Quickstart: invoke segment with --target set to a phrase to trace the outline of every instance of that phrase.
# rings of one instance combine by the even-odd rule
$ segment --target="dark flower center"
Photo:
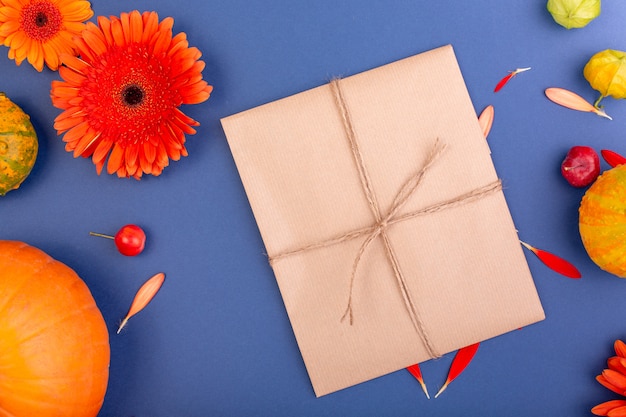
[[[36,26],[40,27],[44,27],[48,22],[48,18],[46,14],[42,12],[40,12],[36,15],[35,20],[35,22]]]
[[[63,18],[58,6],[47,0],[41,0],[32,2],[23,8],[20,17],[20,26],[28,36],[32,39],[44,42],[58,34],[62,29],[62,24]]]
[[[129,85],[124,88],[122,92],[122,99],[125,104],[131,107],[136,107],[143,103],[145,96],[145,92],[142,87],[134,84],[133,85]]]

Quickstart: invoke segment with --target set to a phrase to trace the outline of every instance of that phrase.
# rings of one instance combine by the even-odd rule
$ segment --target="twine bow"
[[[273,255],[269,259],[271,265],[283,258],[320,248],[327,247],[358,238],[365,237],[353,262],[350,278],[348,302],[341,321],[347,319],[352,324],[354,319],[353,308],[353,290],[359,264],[371,243],[380,236],[382,240],[387,258],[392,267],[394,276],[401,293],[404,304],[412,323],[431,358],[441,356],[435,348],[417,311],[417,307],[412,298],[388,233],[388,228],[397,223],[478,200],[502,189],[500,179],[491,183],[455,197],[409,213],[397,214],[415,192],[426,173],[445,149],[445,145],[436,140],[424,164],[418,172],[411,176],[401,188],[388,211],[383,214],[376,198],[358,143],[346,102],[338,78],[330,82],[331,90],[345,130],[359,175],[362,187],[375,221],[372,226],[352,231],[324,240]]]

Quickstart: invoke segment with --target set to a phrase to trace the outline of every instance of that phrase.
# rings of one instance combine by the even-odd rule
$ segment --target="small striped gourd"
[[[9,99],[4,93],[0,92],[0,197],[10,191],[17,189],[29,175],[35,163],[38,151],[38,143],[37,136],[29,117],[23,110]]]

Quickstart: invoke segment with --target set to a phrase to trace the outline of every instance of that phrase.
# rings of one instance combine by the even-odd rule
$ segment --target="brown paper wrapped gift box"
[[[274,270],[292,327],[316,394],[320,396],[375,378],[544,319],[544,314],[493,165],[451,45],[445,46],[331,83],[222,119],[225,132]],[[352,309],[343,321],[347,306]]]

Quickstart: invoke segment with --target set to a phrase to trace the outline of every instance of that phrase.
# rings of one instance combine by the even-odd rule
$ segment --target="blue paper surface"
[[[578,234],[577,208],[585,189],[572,189],[560,175],[559,166],[570,146],[583,145],[625,153],[626,104],[608,97],[602,102],[614,121],[562,108],[544,98],[546,87],[565,87],[593,102],[598,96],[583,77],[582,68],[593,54],[605,49],[626,49],[626,3],[605,1],[601,16],[582,29],[567,30],[553,22],[542,0],[520,1],[483,0],[475,2],[404,0],[295,1],[271,0],[256,2],[237,0],[170,2],[154,0],[93,2],[94,14],[109,16],[136,9],[157,11],[160,17],[174,16],[174,32],[186,31],[190,44],[203,51],[204,77],[215,89],[209,101],[181,109],[200,123],[197,134],[187,138],[188,157],[171,163],[160,176],[126,180],[105,174],[98,176],[90,159],[74,159],[52,126],[59,111],[49,102],[50,82],[60,77],[46,68],[41,74],[25,63],[18,67],[0,50],[0,89],[30,114],[40,139],[40,152],[33,172],[21,188],[0,199],[0,239],[21,240],[38,247],[73,268],[87,283],[110,329],[112,355],[109,388],[100,415],[120,417],[277,416],[588,416],[593,405],[618,397],[594,381],[605,366],[615,339],[626,338],[626,281],[603,272],[587,257]],[[489,138],[492,156],[521,239],[572,261],[584,275],[580,281],[556,275],[528,252],[528,259],[546,314],[546,321],[483,343],[470,366],[438,399],[427,400],[411,375],[404,370],[319,399],[315,399],[251,211],[218,119],[326,83],[331,77],[350,75],[449,43],[453,45],[477,114],[490,103],[495,106],[495,120]],[[89,231],[113,234],[126,223],[140,224],[149,236],[145,252],[131,259],[119,254],[111,241],[88,236]],[[167,274],[163,288],[148,307],[132,319],[119,335],[114,334],[138,287],[159,270]],[[425,381],[433,394],[444,383],[452,355],[421,365]],[[531,66],[496,94],[493,87],[508,71]]]

